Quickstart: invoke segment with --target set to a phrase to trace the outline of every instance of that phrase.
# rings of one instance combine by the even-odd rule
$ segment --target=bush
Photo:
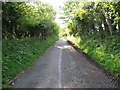
[[[94,36],[87,36],[86,38],[82,39],[79,41],[79,38],[81,37],[73,37],[75,38],[70,41],[74,42],[80,49],[83,49],[85,53],[89,54],[92,58],[96,60],[100,65],[104,67],[114,75],[120,79],[120,49],[119,51],[120,45],[120,39],[119,41],[120,36],[114,36],[116,35],[110,36],[106,36],[106,37],[102,39],[96,35]]]
[[[4,85],[7,82],[17,74],[21,72],[22,71],[27,68],[41,56],[58,38],[58,37],[53,36],[55,37],[49,37],[45,40],[39,40],[41,39],[34,37],[33,39],[32,37],[30,38],[14,39],[10,40],[3,40],[3,52],[2,69],[2,81]]]

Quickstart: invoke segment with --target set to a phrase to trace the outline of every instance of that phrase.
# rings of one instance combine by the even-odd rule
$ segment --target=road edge
[[[83,57],[84,55],[85,57],[88,61],[92,63],[98,68],[102,70],[105,74],[105,75],[111,83],[119,88],[120,88],[120,80],[116,77],[112,75],[112,73],[107,70],[98,63],[92,58],[82,50],[75,45],[72,41],[68,40],[67,39],[68,44],[74,48],[74,49],[80,53],[82,53]]]
[[[55,44],[58,40],[54,42],[53,45],[51,45],[41,56],[40,55],[38,59],[34,61],[31,65],[21,72],[17,74],[15,75],[17,76],[15,76],[7,82],[7,84],[12,86],[13,89],[14,82],[17,81],[20,76],[24,73],[30,70],[34,64],[35,65],[40,59],[40,57],[41,59],[43,55],[49,50],[53,47],[54,47]]]

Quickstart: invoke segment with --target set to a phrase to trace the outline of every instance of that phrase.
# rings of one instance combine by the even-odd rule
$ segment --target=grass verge
[[[119,51],[120,45],[120,37],[119,35],[117,36],[118,35],[114,36],[116,35],[110,36],[106,36],[106,37],[102,39],[96,35],[94,36],[87,36],[86,38],[82,39],[79,37],[70,37],[67,39],[71,41],[77,46],[79,46],[77,47],[83,50],[83,51],[89,55],[95,60],[102,66],[110,72],[112,73],[110,74],[112,74],[119,79],[120,79],[120,49]]]
[[[19,73],[27,68],[34,62],[42,55],[43,55],[46,50],[51,46],[52,46],[55,41],[58,40],[58,37],[54,37],[56,36],[52,37],[49,37],[45,40],[41,40],[38,38],[33,37],[35,38],[28,37],[30,38],[15,39],[9,40],[3,40],[2,45],[3,43],[2,52],[3,50],[2,55],[2,78],[3,88],[10,88],[10,86],[6,84],[8,81]]]

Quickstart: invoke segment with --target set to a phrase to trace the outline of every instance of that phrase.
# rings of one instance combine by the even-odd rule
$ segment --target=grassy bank
[[[2,79],[2,67],[1,69],[2,65],[2,62],[1,64],[2,58],[2,40],[0,38],[0,90],[2,87],[2,83],[1,85]]]
[[[106,36],[106,37],[102,39],[99,37],[97,36],[99,35],[94,35],[96,36],[87,36],[86,38],[82,39],[79,37],[68,37],[68,41],[69,40],[76,44],[80,49],[84,50],[84,52],[88,54],[94,59],[102,66],[111,72],[112,74],[120,79],[120,36],[115,35],[113,36]]]
[[[42,55],[43,55],[46,50],[57,40],[58,40],[58,37],[49,37],[45,40],[41,40],[38,38],[33,37],[35,38],[28,37],[30,38],[15,39],[9,40],[3,40],[2,44],[3,44],[2,50],[3,48],[2,59],[2,78],[3,88],[7,87],[6,86],[6,82],[7,82],[16,75],[27,68],[34,62]]]

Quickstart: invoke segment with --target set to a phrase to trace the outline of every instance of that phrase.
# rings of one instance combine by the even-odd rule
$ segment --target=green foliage
[[[13,88],[11,86],[6,84],[5,86],[5,84],[1,86],[3,87],[1,88],[10,88],[8,89]]]
[[[36,37],[32,38],[33,37],[29,38],[25,38],[17,39],[7,40],[3,39],[3,54],[2,59],[3,57],[2,66],[2,78],[3,84],[7,84],[5,83],[10,80],[12,78],[17,74],[21,72],[22,71],[27,68],[45,52],[58,38],[57,36],[53,36],[51,37],[47,37],[46,41],[39,38],[34,38]]]
[[[2,31],[3,37],[3,48],[2,56],[3,54],[2,61],[2,79],[3,87],[7,88],[8,87],[9,89],[9,85],[6,85],[6,82],[22,71],[27,68],[39,57],[58,39],[59,27],[55,22],[55,17],[56,13],[52,7],[51,5],[42,3],[43,2],[3,2],[2,5],[2,15],[3,27]],[[1,56],[1,52],[0,54]]]
[[[102,66],[106,68],[108,70],[114,75],[120,79],[120,49],[119,51],[120,43],[120,39],[119,41],[120,36],[115,36],[117,35],[112,36],[108,36],[103,39],[97,37],[99,36],[97,34],[93,36],[89,36],[83,39],[80,39],[80,37],[72,37],[72,39],[68,38],[70,40],[74,42],[79,48],[84,50],[84,52],[88,54],[94,59]]]
[[[46,38],[46,37],[51,35],[54,34],[58,34],[59,27],[55,22],[55,17],[56,13],[52,7],[51,5],[42,3],[43,2],[26,3],[28,2],[6,2],[2,4],[3,11],[2,15],[3,13],[3,38],[18,38],[32,36],[30,37],[38,36],[36,37]]]
[[[68,26],[67,28],[71,30],[72,35],[76,36],[80,35],[79,36],[83,37],[87,34],[88,35],[93,35],[97,32],[98,32],[100,36],[106,36],[108,34],[120,33],[120,23],[119,25],[120,19],[119,21],[120,13],[119,15],[120,11],[118,9],[120,2],[77,2],[70,0],[72,1],[67,0],[69,1],[66,1],[63,8],[62,7],[65,16],[63,17],[65,18],[62,17],[66,23],[67,18],[68,20]],[[74,8],[71,8],[72,7]]]
[[[97,62],[108,70],[117,77],[119,77],[120,79],[120,53],[119,49],[120,45],[120,23],[120,9],[118,9],[120,6],[120,2],[75,2],[74,0],[68,1],[70,0],[66,1],[64,5],[63,10],[65,17],[63,18],[65,21],[66,23],[66,19],[70,20],[67,22],[67,28],[65,32],[68,39],[69,39],[73,42],[80,48],[82,49],[96,60]],[[72,8],[65,8],[67,7],[74,7]],[[76,3],[76,5],[74,6],[72,5]],[[71,15],[72,13],[72,18],[70,17]],[[68,11],[67,13],[65,12]],[[67,15],[67,19],[66,17]]]

